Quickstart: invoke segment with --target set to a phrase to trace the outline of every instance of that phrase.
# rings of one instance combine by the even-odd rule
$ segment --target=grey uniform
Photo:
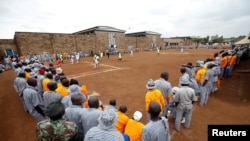
[[[24,70],[20,67],[19,67],[14,70],[16,78],[18,76],[20,72],[24,72]]]
[[[200,87],[195,79],[195,71],[193,67],[192,68],[186,67],[186,72],[189,76],[189,80],[190,82],[189,86],[194,89],[196,96],[200,95],[201,89],[200,91]]]
[[[76,123],[78,127],[79,136],[78,140],[81,141],[83,141],[84,137],[83,136],[83,129],[81,120],[80,111],[81,111],[83,107],[81,106],[76,105],[73,105],[69,106],[69,107],[65,109],[65,114],[64,116],[67,121],[70,121]]]
[[[45,77],[44,75],[40,75],[40,73],[37,77],[37,86],[38,92],[42,97],[43,95],[43,89],[42,82]]]
[[[207,69],[207,70],[206,72],[202,83],[204,83],[205,80],[207,80],[207,82],[205,86],[202,86],[202,90],[203,89],[201,93],[200,105],[203,105],[207,103],[209,95],[212,91],[213,89],[213,87],[214,73],[212,69]]]
[[[156,88],[160,90],[164,98],[165,104],[165,108],[164,106],[163,114],[161,115],[165,116],[167,115],[168,107],[169,105],[167,101],[167,96],[172,95],[172,87],[170,83],[171,82],[169,82],[162,78],[159,78],[159,79],[155,81],[156,87]]]
[[[218,80],[221,73],[220,71],[221,71],[219,66],[215,66],[211,69],[214,71],[214,74],[213,84],[212,89],[213,87],[212,91],[213,92],[214,92],[218,89],[216,83]]]
[[[189,128],[190,126],[191,119],[192,115],[192,109],[193,107],[192,102],[195,101],[195,93],[193,89],[187,86],[181,86],[178,92],[176,93],[174,101],[179,103],[178,104],[176,110],[175,128],[176,130],[180,130],[180,126],[181,120],[183,116],[185,117],[185,121],[184,126],[185,128]]]
[[[20,77],[16,77],[14,81],[14,88],[19,96],[23,105],[25,111],[27,111],[27,109],[24,102],[23,95],[23,91],[27,86],[27,82],[25,78]]]
[[[150,120],[144,127],[142,132],[141,141],[170,141],[170,134],[168,121],[165,117],[161,117],[161,119],[157,121],[154,121],[156,122]]]
[[[98,119],[102,112],[101,110],[93,108],[83,108],[80,113],[82,125],[84,133],[84,137],[89,129],[98,125]]]
[[[45,108],[52,102],[61,102],[62,96],[53,91],[47,91],[43,93],[43,97]]]
[[[28,85],[26,89],[24,89],[23,94],[23,98],[26,106],[30,114],[35,118],[37,122],[39,122],[45,119],[45,117],[40,114],[35,108],[37,106],[39,106],[41,110],[45,111],[44,110],[44,106],[43,101],[41,97],[37,92],[37,90],[33,87]]]
[[[188,74],[189,73],[186,73],[182,74],[182,75],[179,79],[178,87],[181,87],[182,80],[190,80],[190,78]]]

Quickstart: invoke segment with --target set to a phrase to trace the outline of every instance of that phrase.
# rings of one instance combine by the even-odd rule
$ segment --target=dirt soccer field
[[[155,51],[135,53],[133,58],[128,54],[124,54],[122,61],[117,60],[119,55],[111,55],[109,59],[105,55],[100,62],[100,66],[94,69],[93,64],[93,58],[82,58],[78,64],[71,64],[66,60],[62,67],[64,72],[68,78],[76,78],[82,84],[86,84],[89,92],[95,91],[100,94],[99,98],[104,104],[108,104],[109,99],[114,98],[117,100],[117,106],[124,104],[128,106],[128,115],[131,117],[134,111],[138,110],[144,112],[142,122],[146,124],[145,101],[145,95],[147,91],[145,86],[149,78],[151,78],[155,80],[159,78],[162,71],[167,71],[170,75],[169,81],[171,82],[172,86],[176,86],[181,75],[179,70],[181,65],[191,61],[194,65],[197,60],[203,60],[207,58],[212,58],[214,53],[221,51],[214,49],[187,49],[182,53],[178,50],[172,49],[174,50],[162,50],[159,55]],[[249,91],[249,87],[250,73],[242,73],[240,70],[250,69],[249,58],[247,61],[243,61],[234,69],[232,76],[221,81],[221,86],[219,90],[212,95],[210,95],[207,106],[202,108],[195,104],[190,129],[186,130],[182,127],[180,133],[173,130],[174,124],[174,120],[170,118],[169,120],[171,136],[171,141],[207,141],[207,126],[210,124],[250,124],[250,104],[249,100],[250,96]],[[0,122],[0,141],[32,141],[36,140],[35,131],[35,121],[29,114],[24,111],[19,98],[13,89],[14,74],[14,70],[10,70],[0,74],[0,107],[1,111]]]

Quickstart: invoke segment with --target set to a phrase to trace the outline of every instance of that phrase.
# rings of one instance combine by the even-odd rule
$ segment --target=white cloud
[[[57,0],[0,0],[0,39],[12,39],[16,31],[37,32],[42,32],[71,33],[99,25],[110,26],[125,30],[128,32],[150,31],[154,31],[162,34],[162,37],[183,36],[211,36],[216,34],[228,37],[244,35],[250,32],[250,12],[249,8],[250,2],[249,0],[221,0],[219,1],[213,0],[145,0],[141,1],[131,0],[122,1],[112,0]]]

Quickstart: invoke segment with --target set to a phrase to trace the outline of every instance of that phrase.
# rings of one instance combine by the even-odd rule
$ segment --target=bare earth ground
[[[144,97],[147,91],[145,86],[148,79],[158,79],[161,72],[167,70],[170,74],[170,78],[169,80],[172,84],[172,86],[176,86],[180,75],[179,69],[181,65],[191,61],[194,65],[197,60],[201,60],[212,57],[214,53],[221,50],[209,49],[197,49],[184,50],[184,53],[180,53],[180,50],[171,50],[162,50],[158,56],[156,52],[145,52],[135,53],[133,58],[128,55],[130,54],[124,54],[122,62],[117,60],[118,56],[113,55],[108,59],[106,55],[101,60],[100,65],[97,69],[93,69],[93,58],[81,58],[80,63],[71,65],[67,60],[63,65],[64,72],[68,78],[75,78],[79,80],[80,84],[86,84],[89,92],[95,91],[101,94],[99,97],[106,105],[110,99],[114,97],[117,101],[117,105],[125,104],[128,108],[128,115],[131,117],[134,111],[139,110],[144,112],[143,123],[146,123],[145,116],[146,118]],[[184,130],[182,126],[180,133],[173,130],[174,120],[170,118],[169,121],[172,141],[207,141],[207,125],[212,124],[250,124],[250,104],[249,100],[250,96],[249,91],[249,86],[250,73],[242,73],[237,70],[247,69],[250,70],[250,58],[236,67],[231,77],[222,80],[220,90],[209,97],[208,105],[202,109],[195,104],[191,124],[191,128],[188,130]],[[0,122],[0,140],[7,141],[32,141],[36,140],[35,131],[35,121],[28,113],[24,112],[23,108],[19,99],[13,88],[14,74],[13,69],[0,74],[0,107],[1,111]]]

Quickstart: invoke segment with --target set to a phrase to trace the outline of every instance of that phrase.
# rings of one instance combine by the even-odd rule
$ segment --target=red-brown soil
[[[76,78],[82,84],[86,84],[89,92],[95,91],[101,94],[99,97],[106,105],[110,99],[114,97],[117,101],[117,106],[124,104],[128,106],[128,115],[131,117],[134,111],[138,110],[144,112],[142,122],[146,124],[145,104],[144,99],[147,90],[145,86],[149,78],[155,79],[159,79],[161,71],[168,71],[170,75],[169,81],[171,82],[172,86],[176,86],[180,75],[179,69],[181,65],[191,61],[194,65],[197,60],[203,60],[207,58],[212,58],[213,54],[221,50],[215,49],[187,49],[182,53],[178,50],[172,49],[174,50],[162,50],[159,55],[155,51],[134,53],[134,57],[130,57],[129,54],[124,54],[122,61],[117,60],[119,56],[111,55],[109,59],[105,56],[101,59],[99,68],[93,69],[93,57],[81,58],[80,63],[71,65],[68,61],[64,61],[63,68],[64,72],[68,78]],[[250,124],[250,104],[249,100],[250,96],[249,92],[249,88],[250,73],[244,73],[244,70],[250,69],[250,59],[243,61],[234,69],[232,76],[221,81],[221,86],[219,90],[209,97],[208,104],[202,108],[195,104],[191,124],[191,128],[188,130],[184,130],[182,126],[180,133],[173,130],[174,123],[173,119],[169,118],[171,137],[171,141],[206,141],[208,136],[207,129],[209,124]],[[32,141],[36,140],[35,128],[36,122],[28,113],[24,112],[21,102],[13,87],[14,75],[14,70],[10,70],[0,74],[0,107],[1,111],[0,122],[0,140],[7,141]]]

